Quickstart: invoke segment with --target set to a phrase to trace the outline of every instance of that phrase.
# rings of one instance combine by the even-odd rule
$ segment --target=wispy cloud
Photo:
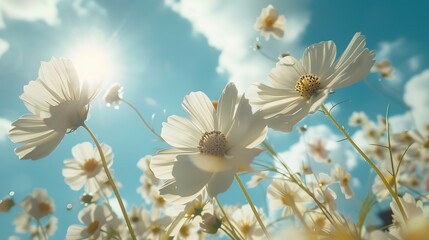
[[[8,121],[10,120],[4,118],[0,118],[0,141],[4,141],[5,140],[8,133],[11,127],[11,121]]]
[[[0,3],[0,28],[4,28],[5,26],[4,18],[8,18],[17,20],[28,21],[36,21],[41,20],[52,26],[57,25],[61,22],[58,16],[58,10],[57,5],[59,2],[59,0],[30,1],[23,0],[2,0]]]
[[[428,96],[429,88],[429,69],[425,69],[420,73],[414,76],[407,82],[405,86],[404,99],[405,103],[410,107],[418,129],[422,130],[424,125],[429,123],[429,94]]]
[[[147,105],[151,106],[155,106],[157,105],[157,101],[154,99],[150,97],[146,97],[144,100]]]
[[[9,42],[5,40],[0,38],[0,58],[1,58],[3,54],[7,52],[10,46]]]
[[[330,128],[324,125],[316,125],[318,126],[309,127],[306,132],[305,136],[301,136],[298,142],[294,144],[286,151],[280,153],[281,158],[286,160],[288,165],[294,170],[299,170],[304,162],[309,162],[312,167],[316,162],[310,158],[307,144],[312,143],[316,140],[322,140],[325,144],[325,148],[329,153],[329,157],[332,161],[327,167],[332,166],[336,163],[346,167],[347,170],[353,170],[357,165],[358,156],[348,142],[339,142],[343,137],[334,133]]]
[[[267,4],[259,2],[250,2],[245,0],[231,1],[226,0],[216,1],[205,1],[183,0],[179,2],[172,0],[165,0],[166,5],[178,13],[184,18],[190,21],[195,32],[202,34],[207,38],[209,44],[220,51],[218,66],[218,72],[228,74],[229,80],[235,82],[239,89],[243,91],[252,83],[266,80],[269,70],[274,66],[273,62],[269,61],[253,51],[251,46],[255,45],[255,38],[260,34],[253,27],[256,19],[261,11]],[[279,13],[285,16],[287,20],[285,36],[282,40],[270,40],[267,50],[274,53],[272,57],[276,57],[288,47],[287,51],[294,52],[300,52],[302,48],[299,43],[299,39],[310,21],[310,16],[306,8],[306,4],[301,2],[295,6],[292,2],[278,1],[272,4],[278,9]]]

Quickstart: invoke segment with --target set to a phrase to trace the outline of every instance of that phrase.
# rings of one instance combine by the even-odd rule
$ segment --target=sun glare
[[[81,41],[70,49],[70,53],[69,55],[73,62],[77,70],[80,77],[89,81],[103,79],[108,81],[115,78],[118,70],[118,63],[114,60],[117,59],[116,52],[117,52],[112,45],[107,44],[100,40],[88,40],[86,41]]]

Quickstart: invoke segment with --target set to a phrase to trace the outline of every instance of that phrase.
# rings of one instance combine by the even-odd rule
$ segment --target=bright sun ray
[[[67,55],[71,58],[77,70],[80,77],[88,81],[96,81],[102,79],[106,81],[114,80],[117,76],[119,67],[117,59],[117,48],[112,43],[112,41],[106,41],[105,39],[97,38],[89,38],[85,40],[80,39],[76,45],[72,45]]]

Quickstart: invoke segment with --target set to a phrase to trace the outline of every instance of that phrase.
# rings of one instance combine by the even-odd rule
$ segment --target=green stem
[[[256,218],[264,233],[267,238],[267,239],[271,239],[271,237],[258,213],[245,187],[241,180],[237,174],[234,174],[235,178],[240,187],[248,202]]]
[[[121,99],[121,101],[122,101],[135,111],[137,115],[138,115],[140,119],[144,124],[148,130],[149,130],[157,137],[162,141],[164,141],[164,139],[149,125],[137,108],[132,105],[131,103],[124,99]]]
[[[347,132],[337,121],[331,114],[328,110],[324,105],[321,105],[322,109],[325,114],[330,118],[335,125],[343,134],[348,140],[351,144],[372,168],[380,178],[391,195],[397,204],[404,219],[405,220],[407,219],[407,215],[397,194],[392,189],[384,176],[378,168],[373,162],[359,147],[353,140]]]
[[[132,240],[136,240],[136,237],[130,222],[129,217],[126,210],[118,190],[112,177],[106,162],[104,154],[100,145],[97,139],[90,129],[88,127],[85,123],[83,126],[87,131],[95,143],[99,153],[102,161],[102,165],[107,176],[110,184],[111,185],[121,209],[122,213],[127,225],[129,233],[130,233]]]
[[[232,235],[237,239],[242,239],[242,237],[240,236],[238,236],[237,232],[236,232],[234,227],[226,213],[221,204],[218,198],[216,196],[215,199],[225,218],[229,225],[231,229]]]

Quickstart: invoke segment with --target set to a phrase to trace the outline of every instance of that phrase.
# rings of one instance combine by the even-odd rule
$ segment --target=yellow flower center
[[[247,223],[243,223],[240,227],[240,231],[246,236],[247,236],[251,235],[252,231],[252,229],[253,229],[251,225]]]
[[[185,225],[182,226],[179,231],[179,235],[184,238],[186,238],[190,236],[190,231],[189,226],[185,224]]]
[[[99,226],[99,222],[100,221],[96,220],[92,222],[91,222],[88,226],[86,230],[87,233],[92,235],[98,228]]]
[[[311,74],[305,74],[300,77],[296,83],[295,88],[296,91],[299,92],[302,97],[308,100],[309,99],[320,89],[320,83],[319,79],[320,78],[315,75]]]
[[[90,159],[86,160],[82,167],[85,172],[87,173],[91,173],[99,167],[99,164],[97,160],[93,159]]]
[[[200,150],[200,153],[205,154],[217,156],[222,156],[225,154],[226,146],[227,143],[225,135],[219,131],[212,131],[210,132],[206,132],[202,137],[199,143],[198,149]]]
[[[157,196],[155,199],[156,204],[160,206],[162,206],[166,203],[165,199],[161,196]]]
[[[47,215],[51,213],[52,209],[50,204],[43,202],[42,202],[38,204],[38,208],[40,212],[44,215]]]
[[[267,17],[266,19],[265,17],[264,23],[265,27],[272,27],[276,21],[277,19],[273,17]]]

